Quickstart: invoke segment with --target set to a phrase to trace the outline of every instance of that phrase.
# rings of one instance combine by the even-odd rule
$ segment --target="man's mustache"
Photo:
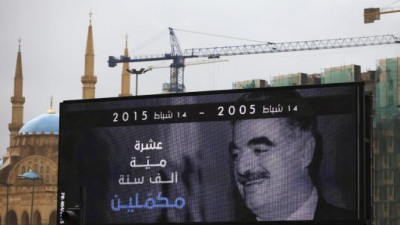
[[[249,185],[250,182],[261,179],[269,179],[270,177],[270,172],[266,170],[262,170],[264,171],[253,172],[247,171],[243,174],[237,173],[237,179],[240,184],[245,185],[243,186]]]

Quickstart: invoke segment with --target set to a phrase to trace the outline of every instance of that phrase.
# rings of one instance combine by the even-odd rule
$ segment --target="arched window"
[[[47,224],[52,225],[56,225],[56,221],[57,217],[56,210],[54,210],[50,215],[49,219],[49,223]]]
[[[16,213],[12,210],[10,210],[7,214],[8,220],[8,224],[6,225],[18,225],[18,219]]]
[[[29,217],[27,212],[26,211],[24,212],[23,213],[21,217],[21,225],[29,225]]]
[[[41,215],[39,211],[36,211],[33,215],[32,224],[35,225],[42,225],[41,220]]]

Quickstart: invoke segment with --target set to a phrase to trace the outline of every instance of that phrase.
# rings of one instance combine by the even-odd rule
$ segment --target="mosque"
[[[19,39],[19,44],[14,81],[14,93],[11,98],[12,108],[12,119],[8,126],[10,133],[9,146],[4,156],[0,156],[0,225],[55,225],[57,218],[57,191],[58,155],[59,116],[52,107],[52,102],[50,105],[50,110],[25,123],[23,121],[24,107],[25,99],[23,95],[23,82],[21,44]],[[84,74],[81,78],[82,86],[82,99],[88,99],[95,98],[95,86],[97,82],[97,78],[94,74],[94,53],[92,27],[90,13],[90,21],[88,29],[85,58],[85,65]],[[120,96],[130,96],[130,74],[126,71],[129,67],[128,63],[124,63],[121,81],[121,91]],[[127,42],[124,50],[125,56],[128,56]]]

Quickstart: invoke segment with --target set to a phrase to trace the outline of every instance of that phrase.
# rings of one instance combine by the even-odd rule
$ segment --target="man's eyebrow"
[[[268,138],[264,136],[260,136],[262,137],[257,137],[250,140],[247,144],[248,146],[252,145],[263,144],[269,146],[275,146],[275,143],[274,143]]]

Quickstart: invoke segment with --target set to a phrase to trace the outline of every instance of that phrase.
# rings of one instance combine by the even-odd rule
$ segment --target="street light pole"
[[[32,181],[32,192],[31,207],[30,224],[31,225],[33,225],[32,220],[33,222],[33,212],[34,194],[35,180],[41,179],[40,178],[40,176],[36,173],[29,170],[29,172],[25,172],[24,174],[17,176],[22,179],[27,179]]]
[[[136,90],[136,95],[135,96],[139,95],[138,94],[138,75],[140,74],[136,74],[136,87],[135,92]]]
[[[136,97],[138,94],[138,76],[139,74],[143,74],[149,71],[149,69],[142,68],[139,70],[133,69],[131,70],[127,69],[127,71],[131,74],[135,74],[136,76]]]
[[[34,179],[32,182],[32,193],[31,204],[31,208],[30,221],[30,225],[33,225],[32,221],[33,219],[33,211],[34,195],[34,186],[35,188],[34,183]]]

